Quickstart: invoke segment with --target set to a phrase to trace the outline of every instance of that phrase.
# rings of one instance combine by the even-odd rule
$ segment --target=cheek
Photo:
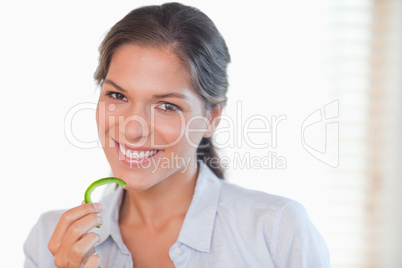
[[[204,134],[208,129],[208,125],[209,126],[205,117],[197,117],[199,118],[190,119],[188,123],[186,124],[185,137],[186,141],[194,148],[197,148]]]
[[[178,117],[165,117],[159,116],[161,117],[156,117],[153,125],[155,137],[155,145],[164,145],[173,146],[182,140],[184,136],[185,122],[182,118]]]
[[[102,146],[105,146],[104,142],[105,140],[105,121],[106,117],[105,112],[103,108],[105,106],[101,103],[99,101],[97,106],[96,113],[96,121],[97,125],[98,133]]]
[[[109,147],[114,147],[114,143],[110,146],[107,144],[109,135],[114,128],[115,130],[115,118],[116,116],[106,109],[105,108],[106,106],[104,102],[99,102],[97,107],[96,114],[96,118],[98,133],[99,138],[101,143],[104,148]]]

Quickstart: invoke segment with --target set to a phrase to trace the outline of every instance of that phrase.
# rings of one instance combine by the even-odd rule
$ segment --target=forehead
[[[188,77],[188,72],[184,67],[178,57],[167,49],[161,49],[157,48],[132,45],[124,45],[116,51],[112,57],[106,78],[112,79],[113,81],[126,84],[126,87],[143,85],[154,88],[163,87],[180,88],[185,87],[190,89],[190,85]]]
[[[143,70],[156,74],[174,74],[179,77],[188,78],[189,74],[184,65],[176,54],[172,52],[169,48],[159,48],[147,46],[142,46],[126,44],[118,48],[116,52],[113,54],[109,68],[109,72],[114,68],[121,66],[125,69],[138,71]]]
[[[187,95],[202,101],[198,93],[193,90],[190,81],[190,74],[178,56],[170,48],[160,48],[134,45],[130,44],[121,46],[112,57],[106,79],[111,80],[127,91],[139,91],[154,94],[160,94],[168,92],[175,92]]]

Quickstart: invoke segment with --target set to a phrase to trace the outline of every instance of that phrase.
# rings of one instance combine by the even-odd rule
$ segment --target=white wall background
[[[23,263],[22,245],[30,230],[41,214],[49,210],[73,207],[81,203],[85,189],[93,180],[109,175],[109,168],[101,148],[86,149],[74,147],[65,136],[65,118],[71,108],[80,103],[96,103],[97,97],[92,76],[97,64],[97,48],[105,32],[116,22],[132,9],[146,4],[159,4],[163,1],[26,1],[2,1],[0,5],[0,30],[1,146],[2,158],[0,171],[2,182],[0,193],[2,214],[0,226],[2,240],[0,253],[1,267],[21,267]],[[326,37],[325,26],[322,22],[326,15],[325,1],[316,0],[300,1],[295,0],[269,1],[269,8],[263,0],[240,1],[180,1],[198,7],[212,18],[226,39],[231,54],[229,103],[225,112],[234,118],[241,100],[243,123],[251,116],[258,114],[266,117],[286,115],[286,119],[279,123],[276,148],[253,150],[244,144],[226,150],[225,154],[231,157],[236,152],[242,153],[250,152],[252,156],[265,156],[270,151],[286,159],[286,169],[231,169],[229,180],[238,184],[297,199],[304,204],[318,227],[325,234],[327,228],[323,202],[326,198],[326,182],[323,178],[328,167],[307,153],[301,145],[301,124],[312,112],[337,99],[329,94],[325,83]],[[89,142],[97,139],[94,111],[89,109],[76,115],[72,123],[72,129],[79,140]],[[269,134],[254,134],[251,139],[263,142],[271,142]],[[257,121],[253,127],[263,127]]]

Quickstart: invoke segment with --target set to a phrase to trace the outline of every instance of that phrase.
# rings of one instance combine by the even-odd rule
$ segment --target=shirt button
[[[175,255],[179,255],[183,253],[181,252],[183,252],[181,248],[178,247],[174,249],[174,253]]]

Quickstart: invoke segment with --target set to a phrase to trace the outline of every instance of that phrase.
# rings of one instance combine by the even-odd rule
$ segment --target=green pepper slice
[[[85,203],[93,203],[91,197],[92,192],[98,187],[109,183],[117,183],[123,187],[123,188],[127,185],[126,182],[118,178],[114,177],[106,177],[108,178],[103,178],[96,181],[91,184],[86,190],[84,196]]]

